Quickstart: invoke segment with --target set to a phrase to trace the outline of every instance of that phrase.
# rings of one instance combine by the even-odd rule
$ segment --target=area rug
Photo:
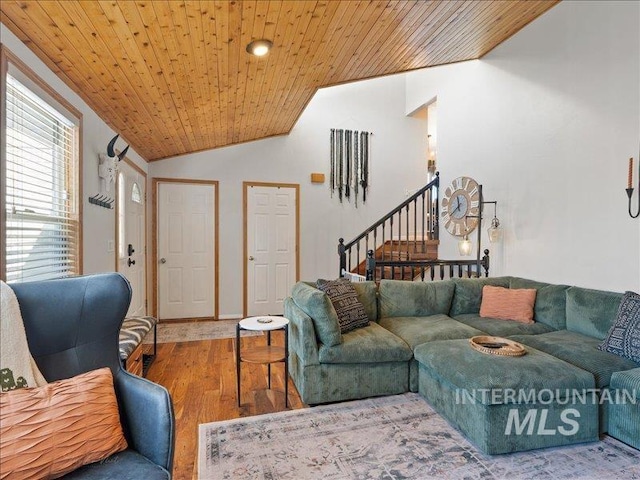
[[[239,320],[218,320],[214,321],[187,322],[165,323],[159,323],[157,327],[157,343],[169,343],[230,338],[234,338],[236,334],[236,325]],[[144,339],[145,344],[153,343],[153,335],[151,331]],[[242,336],[246,336],[261,335],[261,332],[242,331]]]
[[[199,425],[199,478],[203,480],[226,479],[310,480],[375,479],[520,479],[640,479],[640,452],[612,438],[606,436],[599,442],[488,457],[480,452],[430,407],[418,394],[407,394],[377,398]]]

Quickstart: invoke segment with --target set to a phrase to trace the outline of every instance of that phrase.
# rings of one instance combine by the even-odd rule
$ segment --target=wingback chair
[[[11,285],[19,302],[30,350],[41,372],[48,381],[63,379],[106,366],[112,371],[124,434],[129,446],[127,450],[114,454],[106,460],[88,465],[66,475],[65,479],[125,479],[165,480],[171,478],[174,450],[175,427],[172,402],[167,389],[146,379],[129,374],[122,368],[118,353],[118,334],[131,300],[131,286],[121,274],[109,273]]]

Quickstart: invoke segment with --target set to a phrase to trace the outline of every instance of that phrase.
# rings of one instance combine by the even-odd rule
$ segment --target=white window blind
[[[6,282],[16,282],[60,278],[79,273],[79,225],[77,184],[78,152],[78,123],[70,120],[43,99],[8,73],[6,79],[6,193],[5,204],[6,214],[5,237],[6,255]]]

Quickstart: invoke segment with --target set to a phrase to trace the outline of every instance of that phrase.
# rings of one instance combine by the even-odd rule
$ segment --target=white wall
[[[98,176],[98,154],[106,152],[106,146],[115,133],[84,101],[69,88],[42,62],[4,25],[0,23],[0,42],[29,67],[47,84],[83,114],[83,246],[84,260],[83,265],[84,273],[115,271],[115,253],[108,251],[108,241],[115,241],[115,211],[96,206],[88,202],[88,197],[100,193],[101,181]],[[126,157],[147,172],[147,162],[130,148]],[[122,149],[126,143],[120,138],[115,148]],[[110,194],[115,197],[113,185]],[[104,194],[104,182],[102,186]]]
[[[438,167],[445,185],[459,175],[469,175],[484,185],[485,200],[498,200],[498,216],[505,229],[505,242],[492,248],[492,275],[507,274],[554,282],[611,290],[640,289],[640,219],[630,219],[627,213],[626,189],[628,157],[635,157],[637,171],[640,134],[640,2],[600,2],[562,2],[480,60],[418,71],[407,75],[407,111],[411,111],[434,96],[438,98]],[[445,232],[441,239],[441,257],[455,257],[456,242]],[[485,211],[486,223],[492,218],[493,206],[489,205]]]
[[[299,183],[301,188],[301,279],[334,278],[338,275],[337,240],[342,236],[348,241],[405,199],[405,189],[414,189],[426,185],[426,121],[405,116],[405,81],[402,74],[325,89],[316,94],[289,135],[153,162],[149,166],[150,177],[165,177],[220,180],[220,316],[240,315],[242,311],[242,244],[242,181],[255,181]],[[331,198],[329,188],[329,140],[331,127],[373,131],[370,182],[367,204],[356,207],[351,203],[339,203],[337,195]],[[327,182],[322,185],[310,184],[311,172],[325,172]]]

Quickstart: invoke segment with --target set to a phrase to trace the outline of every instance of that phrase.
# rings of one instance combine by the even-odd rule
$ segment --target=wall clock
[[[478,223],[478,217],[480,213],[480,191],[478,183],[472,178],[463,176],[457,178],[445,189],[442,201],[442,223],[447,231],[452,235],[461,236],[468,234],[476,228]],[[469,218],[468,216],[477,217],[475,218]]]

